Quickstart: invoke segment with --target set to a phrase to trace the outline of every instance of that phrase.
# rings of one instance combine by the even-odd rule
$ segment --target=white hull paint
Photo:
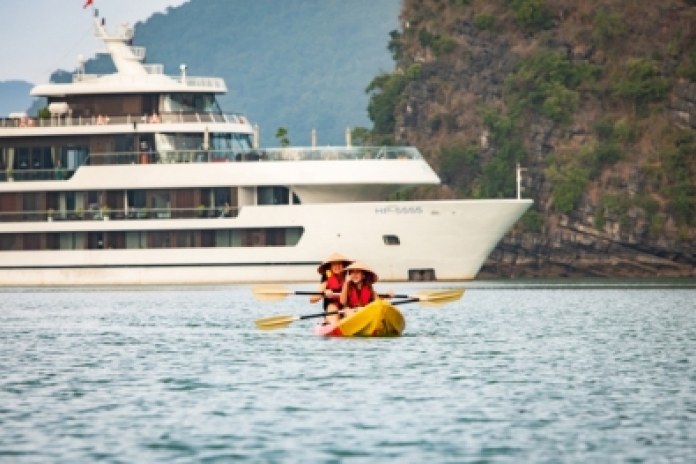
[[[405,281],[410,269],[433,269],[438,280],[469,280],[474,278],[485,260],[502,237],[531,205],[531,200],[463,200],[445,201],[383,202],[244,207],[237,218],[223,219],[100,221],[87,221],[38,224],[6,224],[1,229],[14,232],[38,231],[46,227],[55,232],[86,230],[108,231],[125,230],[162,230],[302,226],[305,233],[295,247],[243,247],[221,248],[37,251],[3,252],[0,256],[0,285],[10,286],[129,285],[236,283],[318,281],[316,266],[330,253],[337,251],[370,264],[384,281]],[[396,235],[401,242],[398,246],[385,245],[383,235]]]

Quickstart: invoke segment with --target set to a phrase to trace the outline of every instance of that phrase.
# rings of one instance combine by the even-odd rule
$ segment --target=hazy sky
[[[81,53],[87,58],[92,57],[101,44],[93,38],[92,12],[90,8],[83,9],[86,0],[0,0],[0,81],[19,79],[28,81],[35,84],[47,82],[51,73],[59,68],[71,71],[77,67],[77,58]],[[94,0],[95,7],[99,9],[100,16],[106,18],[107,25],[116,26],[125,21],[132,24],[144,20],[155,12],[163,12],[169,6],[178,6],[189,0]]]

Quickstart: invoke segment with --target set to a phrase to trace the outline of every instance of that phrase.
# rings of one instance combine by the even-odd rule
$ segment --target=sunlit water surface
[[[680,288],[545,288],[505,284],[470,288],[460,302],[437,309],[403,306],[408,331],[401,339],[321,339],[311,335],[312,322],[299,322],[284,330],[263,333],[254,327],[254,319],[279,313],[304,314],[316,311],[297,296],[272,305],[255,301],[248,286],[182,288],[41,290],[13,289],[0,290],[0,462],[222,462],[245,458],[253,461],[464,462],[696,462],[696,290]],[[398,292],[416,291],[415,285],[396,285]]]

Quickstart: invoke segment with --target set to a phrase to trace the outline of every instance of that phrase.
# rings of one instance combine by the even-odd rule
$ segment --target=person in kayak
[[[373,288],[373,284],[378,281],[378,275],[366,265],[360,262],[354,262],[345,269],[349,273],[343,285],[340,298],[340,303],[343,307],[344,318],[355,312],[356,309],[363,307],[380,298]],[[390,291],[386,293],[389,298],[394,297],[394,292]]]
[[[353,262],[340,253],[334,253],[329,257],[316,269],[322,277],[320,286],[318,290],[324,296],[312,296],[309,301],[313,304],[323,299],[323,307],[325,312],[332,312],[339,311],[342,307],[339,301],[345,278],[345,267]],[[335,324],[341,319],[339,314],[326,316],[326,323]]]

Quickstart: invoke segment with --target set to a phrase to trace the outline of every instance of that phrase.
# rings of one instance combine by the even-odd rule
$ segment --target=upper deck
[[[163,66],[159,64],[143,64],[146,54],[145,48],[132,46],[134,31],[126,22],[118,28],[110,29],[106,27],[105,20],[94,15],[95,36],[104,43],[106,50],[100,52],[110,55],[117,71],[113,74],[98,75],[84,74],[84,60],[80,58],[80,66],[71,83],[55,83],[38,85],[31,91],[31,95],[37,97],[64,97],[72,95],[124,94],[145,93],[172,93],[177,92],[215,94],[223,94],[228,91],[224,79],[212,77],[188,77],[186,66],[181,66],[179,75],[165,75]]]

